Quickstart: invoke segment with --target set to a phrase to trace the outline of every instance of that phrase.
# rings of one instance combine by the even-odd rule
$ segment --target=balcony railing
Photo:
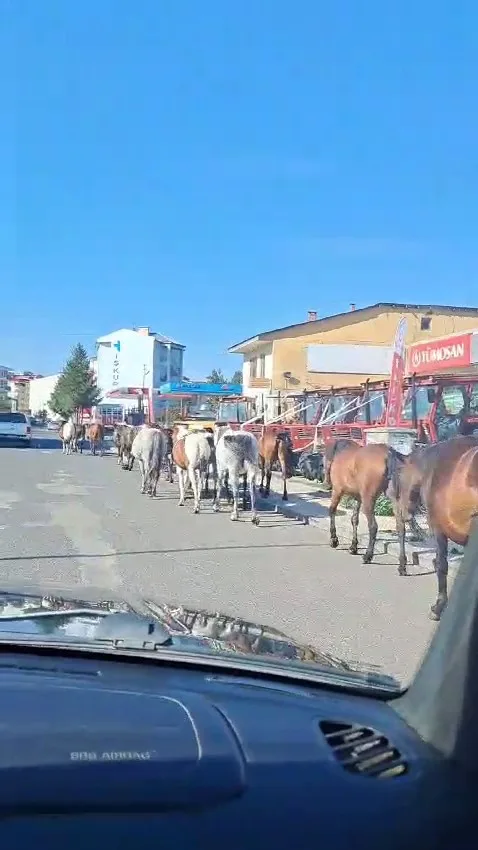
[[[250,378],[248,382],[248,387],[255,389],[271,389],[271,379],[266,378],[262,377],[256,377],[254,378]]]

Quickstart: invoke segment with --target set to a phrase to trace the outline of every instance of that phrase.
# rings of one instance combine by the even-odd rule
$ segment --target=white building
[[[9,400],[9,377],[12,370],[8,367],[0,365],[0,399],[3,403],[7,403]]]
[[[181,381],[183,376],[183,357],[185,346],[169,338],[151,331],[149,327],[141,327],[133,329],[121,329],[96,339],[96,374],[97,384],[102,394],[100,409],[102,413],[109,414],[108,408],[121,406],[126,409],[133,407],[132,395],[127,393],[128,389],[133,391],[158,389],[164,383]],[[109,394],[114,393],[114,398]]]
[[[38,415],[41,411],[46,410],[49,418],[56,418],[48,403],[58,381],[59,374],[39,378],[35,378],[30,381],[30,393],[29,397],[30,409],[33,416]]]

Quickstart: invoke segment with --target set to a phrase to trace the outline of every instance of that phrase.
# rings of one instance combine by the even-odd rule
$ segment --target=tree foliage
[[[206,379],[208,383],[219,384],[228,383],[221,369],[217,370],[218,369],[212,369],[211,373],[207,377]]]
[[[242,370],[236,370],[230,380],[227,379],[221,369],[212,369],[211,373],[207,376],[206,381],[210,383],[221,384],[229,383],[236,384],[242,384]]]
[[[96,385],[94,375],[90,368],[88,355],[84,347],[79,342],[73,349],[58,380],[49,402],[49,406],[55,413],[67,418],[80,408],[89,408],[99,403],[102,394]]]

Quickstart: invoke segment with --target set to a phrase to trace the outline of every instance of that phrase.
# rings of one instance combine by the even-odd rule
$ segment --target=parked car
[[[47,430],[54,431],[58,431],[59,427],[59,422],[53,420],[48,420],[47,425],[46,424]]]
[[[5,439],[13,441],[19,442],[30,447],[31,443],[31,424],[30,419],[25,413],[9,411],[0,411],[0,441]]]

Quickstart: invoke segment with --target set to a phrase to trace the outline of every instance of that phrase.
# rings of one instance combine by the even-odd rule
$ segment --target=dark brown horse
[[[460,436],[412,452],[401,469],[396,470],[393,483],[393,497],[396,502],[397,529],[400,543],[399,574],[406,575],[405,534],[405,523],[413,517],[422,504],[427,514],[429,528],[436,538],[435,570],[437,575],[438,593],[436,602],[431,609],[432,618],[438,620],[447,603],[448,540],[464,547],[468,541],[472,518],[478,514],[478,439],[471,436]]]
[[[331,501],[329,510],[330,522],[330,545],[335,549],[339,544],[336,528],[335,515],[341,499],[345,494],[356,498],[351,520],[352,526],[352,540],[350,548],[351,554],[358,554],[358,530],[360,509],[364,514],[368,522],[369,536],[368,546],[363,556],[363,563],[372,562],[378,528],[374,511],[376,502],[379,495],[386,492],[398,466],[406,459],[391,447],[381,444],[371,444],[363,447],[351,440],[339,439],[326,445],[324,457],[325,480],[332,489]]]
[[[280,466],[283,482],[283,492],[282,499],[286,502],[288,498],[287,487],[287,479],[293,475],[294,459],[291,440],[288,432],[274,432],[265,428],[259,440],[259,459],[261,470],[261,480],[259,492],[267,498],[270,492],[270,485],[273,466],[278,463]],[[265,477],[266,483],[264,489],[264,479]]]

